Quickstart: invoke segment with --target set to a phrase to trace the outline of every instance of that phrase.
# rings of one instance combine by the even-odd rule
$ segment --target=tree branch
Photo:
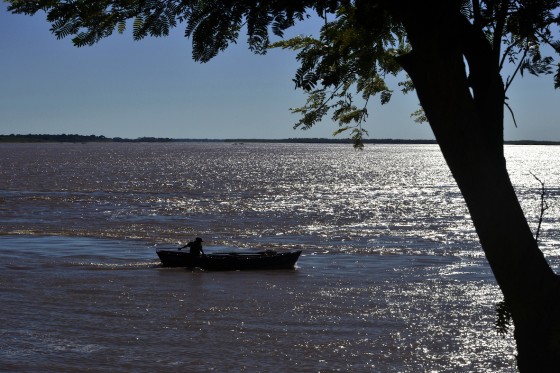
[[[541,193],[540,197],[541,201],[540,213],[537,230],[535,234],[535,240],[538,244],[538,241],[544,214],[549,207],[548,203],[546,201],[546,194],[545,186],[544,182],[540,180],[537,176],[532,173],[531,174],[541,185]]]
[[[502,55],[502,57],[499,65],[499,69],[502,70],[504,64],[509,54],[514,48],[518,46],[521,40],[519,40],[515,42],[507,46],[507,47]]]
[[[473,13],[473,18],[474,20],[473,25],[476,27],[481,29],[482,27],[481,17],[480,10],[480,4],[479,0],[474,0],[472,1]]]
[[[509,6],[510,0],[502,0],[500,3],[499,8],[496,15],[496,21],[494,37],[492,43],[492,48],[496,57],[498,63],[500,57],[500,53],[502,41],[503,32],[504,32],[505,23],[508,13]]]
[[[517,124],[515,116],[513,111],[509,104],[505,101],[504,100],[504,104],[509,111],[512,117],[514,124],[516,128],[518,127]]]
[[[525,47],[523,55],[519,61],[519,62],[513,74],[506,79],[505,87],[504,89],[504,93],[506,93],[508,89],[511,85],[515,77],[520,70],[521,66],[529,51],[529,47],[528,43]]]

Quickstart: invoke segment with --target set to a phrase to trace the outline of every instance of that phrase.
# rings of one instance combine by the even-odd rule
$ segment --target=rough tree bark
[[[459,13],[452,17],[441,6],[431,9],[412,5],[409,18],[399,8],[399,16],[407,30],[413,51],[401,57],[399,61],[414,83],[419,99],[445,159],[464,197],[483,249],[512,316],[518,352],[517,361],[520,372],[556,372],[560,364],[560,279],[553,272],[538,247],[519,203],[507,171],[503,150],[503,121],[504,89],[496,60],[488,40]],[[468,64],[470,76],[466,72],[465,59]]]

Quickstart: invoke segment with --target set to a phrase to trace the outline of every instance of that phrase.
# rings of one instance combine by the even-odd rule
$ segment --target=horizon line
[[[228,138],[224,139],[214,138],[180,138],[158,137],[145,136],[136,138],[108,137],[101,135],[58,134],[16,134],[4,135],[0,134],[0,142],[226,142],[241,143],[245,142],[250,143],[260,142],[293,143],[353,143],[354,140],[346,138],[321,138],[317,137],[273,138]],[[384,144],[437,144],[436,139],[408,139],[382,138],[380,139],[362,139],[362,143]],[[556,141],[552,140],[528,140],[504,140],[504,144],[531,145],[560,145],[560,140]]]

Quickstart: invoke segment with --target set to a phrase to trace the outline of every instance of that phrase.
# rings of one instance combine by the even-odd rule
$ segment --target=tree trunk
[[[558,371],[560,364],[560,282],[547,263],[532,234],[509,178],[503,153],[503,115],[504,93],[503,85],[487,39],[472,29],[458,13],[455,20],[431,12],[424,17],[416,10],[409,19],[403,19],[412,47],[412,52],[400,58],[400,62],[413,81],[420,101],[445,159],[464,197],[483,249],[512,316],[518,352],[518,369],[523,372],[547,372]],[[470,77],[466,77],[465,58],[469,64]]]

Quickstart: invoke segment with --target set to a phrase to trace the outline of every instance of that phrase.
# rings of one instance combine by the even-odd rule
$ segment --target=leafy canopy
[[[265,54],[268,48],[295,49],[300,66],[294,77],[295,86],[307,92],[308,100],[302,107],[292,110],[301,116],[295,127],[310,128],[330,113],[340,127],[335,134],[349,130],[356,146],[360,147],[363,135],[368,133],[361,127],[368,115],[367,105],[371,96],[378,96],[382,105],[388,103],[393,93],[387,84],[387,75],[396,76],[401,70],[396,57],[410,52],[407,33],[400,22],[407,17],[414,17],[411,11],[414,0],[341,0],[298,1],[282,0],[263,1],[251,0],[187,0],[183,1],[149,0],[106,0],[96,1],[74,0],[9,0],[9,10],[15,13],[33,14],[44,10],[57,38],[72,37],[72,42],[78,47],[92,45],[116,32],[123,33],[130,26],[135,40],[150,36],[158,37],[167,36],[172,28],[183,25],[185,36],[192,39],[193,58],[198,61],[207,62],[238,39],[242,30],[246,30],[248,47],[257,54]],[[504,80],[504,91],[507,91],[515,77],[527,73],[535,75],[554,74],[555,88],[560,87],[560,65],[543,52],[560,53],[557,29],[560,18],[558,14],[559,0],[448,0],[443,3],[436,0],[425,0],[425,7],[438,7],[453,15],[459,14],[470,22],[472,27],[483,32],[495,56],[495,63],[499,71],[509,71]],[[286,29],[312,16],[320,16],[325,21],[318,36],[302,36],[271,43],[270,34],[282,39]],[[407,78],[397,84],[405,94],[415,88]],[[419,122],[425,119],[420,111],[413,113]]]

